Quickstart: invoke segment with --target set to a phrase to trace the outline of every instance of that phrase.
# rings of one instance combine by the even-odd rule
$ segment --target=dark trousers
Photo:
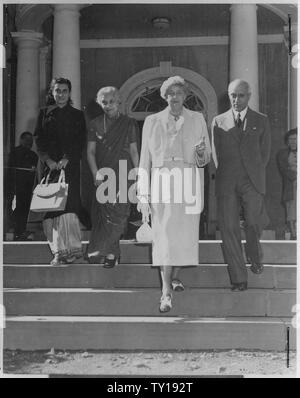
[[[268,223],[268,218],[265,211],[264,200],[264,196],[256,191],[253,185],[247,176],[242,176],[238,181],[234,192],[218,196],[217,201],[218,220],[223,244],[223,248],[224,259],[227,264],[231,283],[241,283],[247,281],[247,269],[245,263],[241,241],[240,218],[240,212],[241,206],[243,206],[245,222],[245,228],[246,242],[245,249],[247,261],[262,262],[262,249],[259,241],[262,230]]]
[[[14,229],[15,235],[19,235],[26,231],[27,220],[30,207],[31,200],[34,180],[29,178],[27,181],[18,181],[16,189],[16,207],[13,213]]]

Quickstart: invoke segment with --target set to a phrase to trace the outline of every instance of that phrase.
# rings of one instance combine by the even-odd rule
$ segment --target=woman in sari
[[[150,213],[153,233],[152,257],[154,266],[160,266],[162,285],[162,294],[159,308],[160,312],[169,312],[172,307],[172,291],[181,291],[185,289],[178,277],[179,267],[198,265],[199,257],[198,249],[200,214],[203,208],[204,188],[204,170],[197,167],[204,167],[210,160],[211,149],[205,121],[203,115],[197,112],[186,109],[183,105],[188,92],[187,86],[183,78],[175,76],[166,80],[161,87],[161,96],[167,101],[168,105],[163,111],[147,117],[143,127],[142,144],[138,183],[138,210],[142,212],[143,221],[148,222]]]
[[[80,227],[79,218],[83,210],[81,203],[80,192],[80,161],[82,152],[86,139],[86,125],[83,112],[71,106],[71,82],[67,79],[60,77],[52,80],[49,92],[48,106],[40,111],[35,131],[36,141],[39,157],[45,166],[44,175],[50,174],[50,182],[57,182],[62,168],[65,170],[65,178],[68,185],[68,196],[66,205],[64,211],[47,212],[44,218],[43,224],[44,232],[47,238],[53,256],[52,265],[57,265],[65,263],[71,263],[82,256],[81,234]]]
[[[126,195],[126,200],[120,200],[122,183],[127,182],[127,189],[134,183],[134,179],[128,179],[128,173],[133,169],[138,167],[139,159],[137,144],[138,127],[135,120],[119,112],[120,99],[118,90],[114,87],[102,87],[97,94],[97,102],[105,112],[91,121],[88,134],[87,158],[94,182],[96,192],[93,198],[91,215],[92,221],[92,228],[88,250],[88,258],[90,263],[104,263],[104,268],[112,268],[119,262],[120,252],[119,240],[125,229],[130,212],[131,203]],[[115,196],[106,201],[100,199],[101,184],[110,184],[109,179],[104,176],[104,168],[111,170],[115,177]],[[108,187],[108,191],[113,187]]]

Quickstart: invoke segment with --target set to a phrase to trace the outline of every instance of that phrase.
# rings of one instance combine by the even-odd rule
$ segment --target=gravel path
[[[262,375],[271,377],[277,375],[287,377],[296,377],[296,356],[295,352],[290,353],[290,367],[286,367],[286,354],[281,352],[228,351],[188,352],[107,352],[91,351],[87,352],[79,351],[54,351],[53,349],[49,352],[40,352],[4,351],[4,373],[13,374],[40,374],[91,375],[110,375],[114,376],[121,375],[155,375],[159,376],[170,375],[184,375],[188,376],[205,375],[240,375],[251,376]]]

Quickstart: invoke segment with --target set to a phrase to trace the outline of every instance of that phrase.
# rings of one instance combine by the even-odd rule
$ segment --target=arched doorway
[[[134,75],[124,83],[120,89],[122,100],[122,111],[137,120],[141,131],[145,117],[152,113],[158,112],[166,107],[166,103],[160,96],[160,87],[163,81],[170,76],[178,75],[184,78],[188,84],[190,89],[190,93],[185,102],[185,106],[190,109],[203,113],[209,129],[213,118],[217,113],[217,97],[215,91],[210,83],[202,76],[191,70],[184,68],[172,66],[172,62],[161,62],[159,67],[147,69]],[[201,223],[200,236],[206,238],[214,235],[216,227],[216,215],[214,177],[214,166],[211,164],[205,168],[205,204]]]

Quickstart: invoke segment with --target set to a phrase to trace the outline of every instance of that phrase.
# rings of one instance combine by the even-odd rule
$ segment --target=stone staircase
[[[151,267],[151,245],[122,240],[121,247],[121,264],[112,269],[105,269],[100,265],[78,264],[53,267],[48,264],[51,258],[46,242],[8,242],[3,244],[4,268],[4,301],[6,313],[6,327],[4,331],[4,347],[8,349],[34,350],[55,348],[64,349],[135,350],[193,350],[226,349],[285,350],[287,329],[290,328],[290,349],[296,348],[296,333],[291,324],[293,306],[296,302],[296,243],[291,241],[262,241],[265,257],[265,272],[260,275],[254,275],[249,271],[249,289],[244,292],[231,292],[227,270],[223,260],[220,241],[200,241],[200,266],[182,269],[181,278],[186,287],[184,292],[174,293],[173,308],[169,313],[162,315],[158,311],[160,292],[159,269]]]

